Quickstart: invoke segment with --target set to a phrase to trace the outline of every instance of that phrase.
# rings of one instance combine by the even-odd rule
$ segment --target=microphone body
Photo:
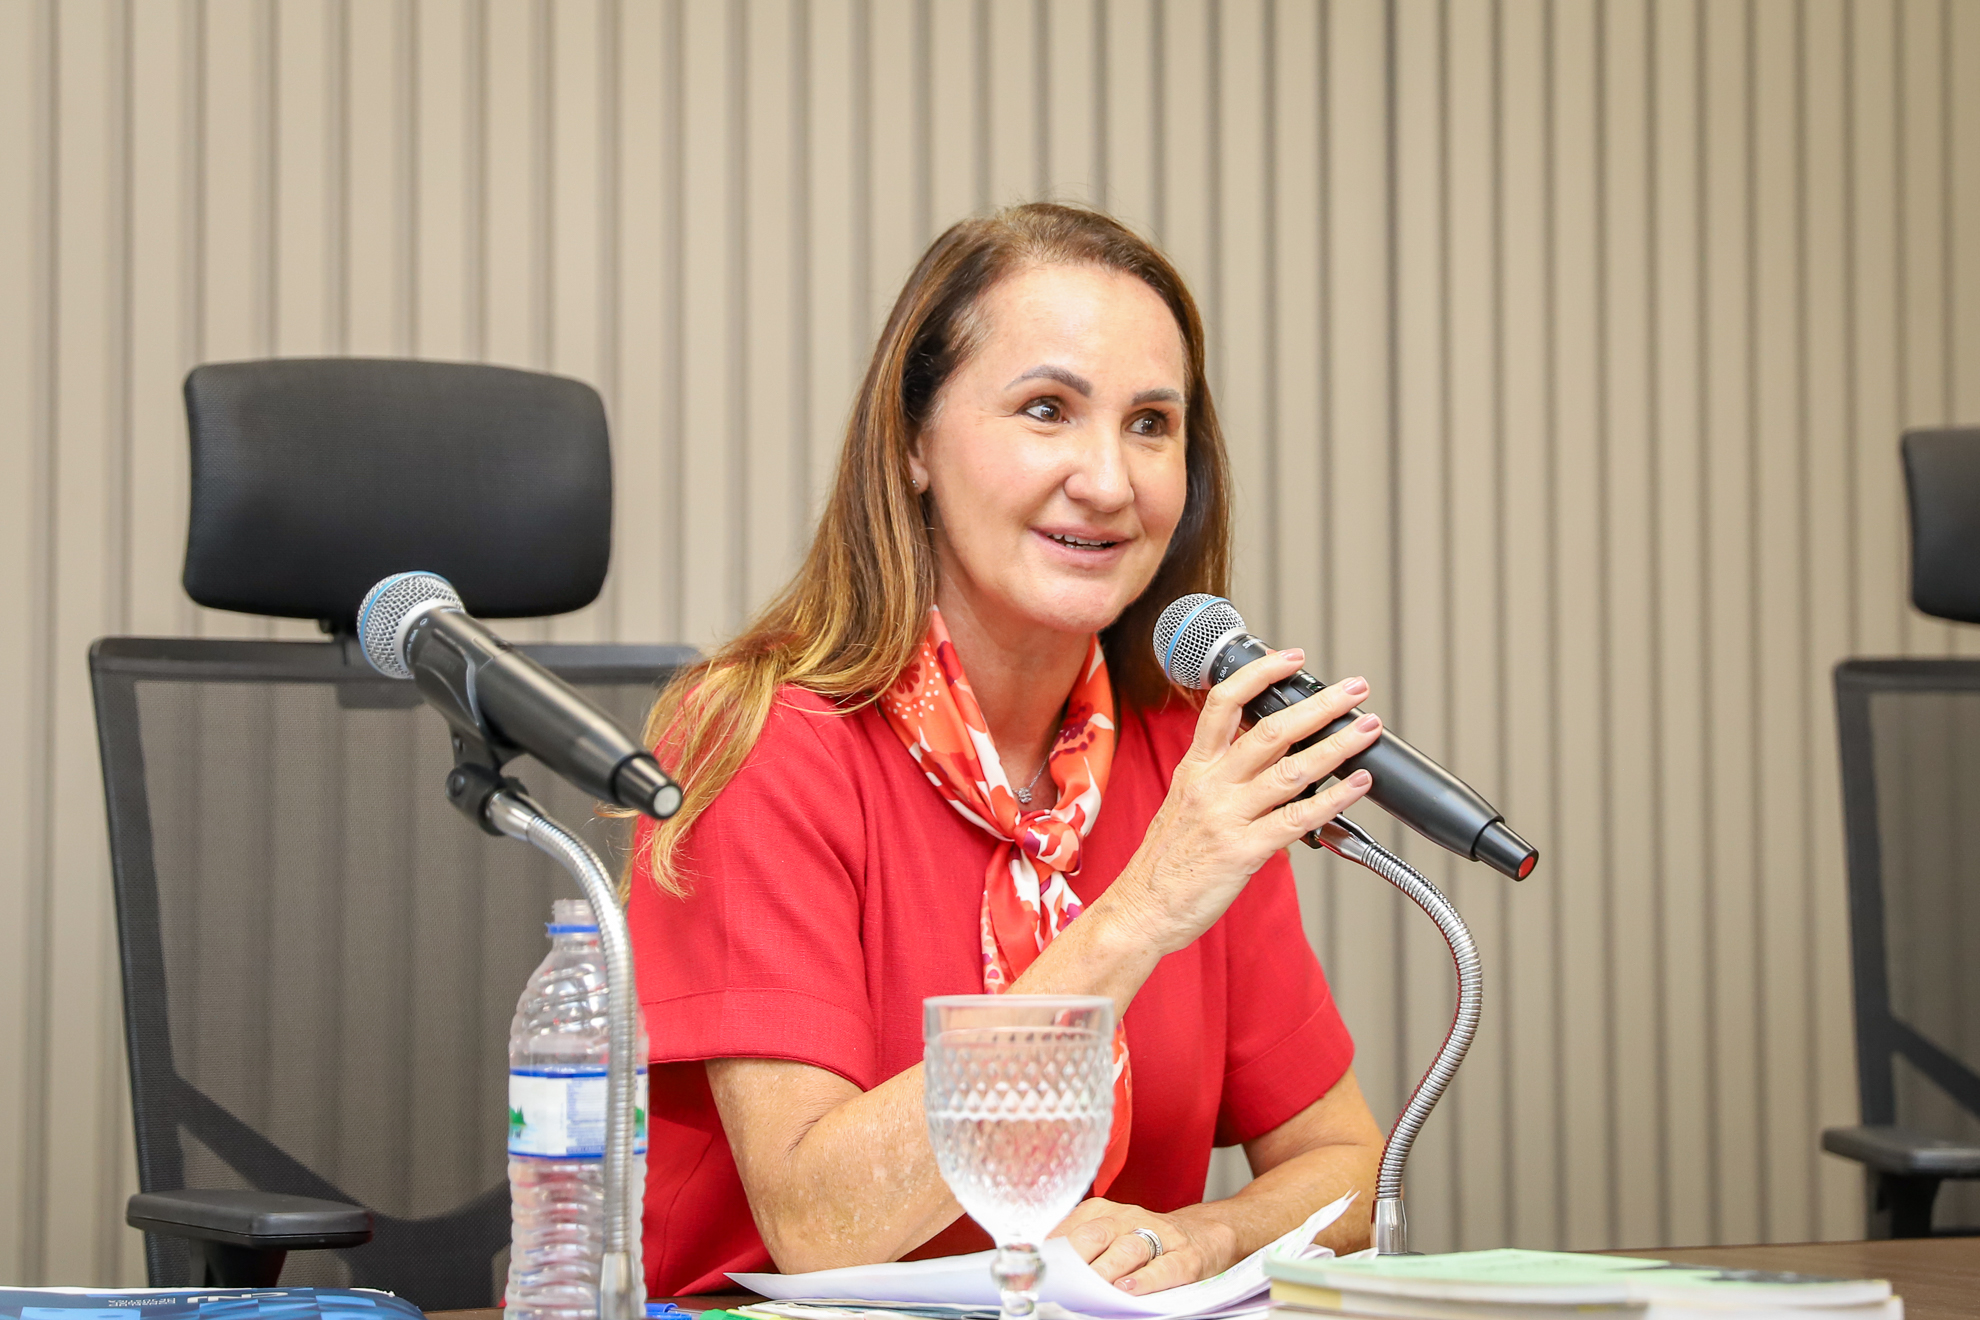
[[[1525,879],[1537,862],[1537,851],[1504,824],[1503,814],[1453,774],[1385,727],[1373,745],[1342,763],[1331,777],[1341,779],[1365,768],[1373,778],[1367,797],[1433,842],[1471,860],[1480,861],[1516,880]],[[1203,690],[1216,685],[1247,664],[1273,653],[1274,649],[1246,631],[1236,611],[1218,597],[1186,597],[1170,605],[1157,629],[1158,655],[1172,681]],[[1326,685],[1304,670],[1271,685],[1245,706],[1245,714],[1254,722],[1319,694]],[[1294,744],[1291,752],[1301,751],[1351,725],[1361,712],[1353,711]],[[1311,785],[1302,796],[1318,790]]]
[[[524,752],[593,796],[662,820],[680,808],[682,793],[646,749],[622,729],[611,716],[464,611],[448,583],[432,574],[401,574],[374,586],[360,613],[360,634],[375,668],[394,677],[411,677],[425,698],[461,736],[483,744],[502,759]],[[382,599],[388,603],[382,612],[371,608]]]

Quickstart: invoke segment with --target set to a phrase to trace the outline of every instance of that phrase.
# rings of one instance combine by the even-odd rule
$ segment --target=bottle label
[[[508,1154],[520,1156],[599,1159],[604,1155],[608,1082],[605,1068],[512,1068],[508,1088]],[[644,1066],[636,1071],[634,1107],[634,1155],[645,1155],[647,1147],[648,1073]]]

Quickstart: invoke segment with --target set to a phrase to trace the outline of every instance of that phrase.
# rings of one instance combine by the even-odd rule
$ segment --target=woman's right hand
[[[1261,721],[1239,735],[1245,705],[1272,684],[1296,673],[1304,661],[1304,651],[1293,650],[1260,657],[1211,690],[1199,715],[1191,747],[1173,773],[1169,793],[1125,873],[1109,888],[1109,896],[1161,955],[1186,947],[1213,924],[1272,855],[1330,820],[1366,793],[1373,782],[1365,769],[1302,800],[1297,795],[1376,741],[1381,729],[1380,717],[1368,715],[1299,753],[1287,756],[1288,748],[1346,714],[1369,695],[1363,678],[1346,679]]]

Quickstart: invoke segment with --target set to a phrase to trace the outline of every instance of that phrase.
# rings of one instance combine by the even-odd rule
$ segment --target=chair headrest
[[[321,620],[349,632],[365,592],[388,573],[428,569],[451,580],[470,613],[491,618],[551,615],[579,609],[597,597],[609,566],[612,498],[609,446],[603,403],[592,387],[568,378],[485,365],[347,358],[264,360],[199,366],[184,382],[192,453],[191,512],[183,585],[195,602],[222,610]]]
[[[1980,623],[1980,428],[1913,429],[1904,435],[1901,444],[1907,487],[1911,532],[1911,592],[1914,605],[1925,614],[1960,622]]]

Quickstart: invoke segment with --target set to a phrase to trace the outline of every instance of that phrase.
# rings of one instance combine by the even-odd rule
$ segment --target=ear
[[[929,472],[920,454],[920,448],[918,440],[909,452],[908,463],[911,479],[917,491],[927,492],[930,483]]]

